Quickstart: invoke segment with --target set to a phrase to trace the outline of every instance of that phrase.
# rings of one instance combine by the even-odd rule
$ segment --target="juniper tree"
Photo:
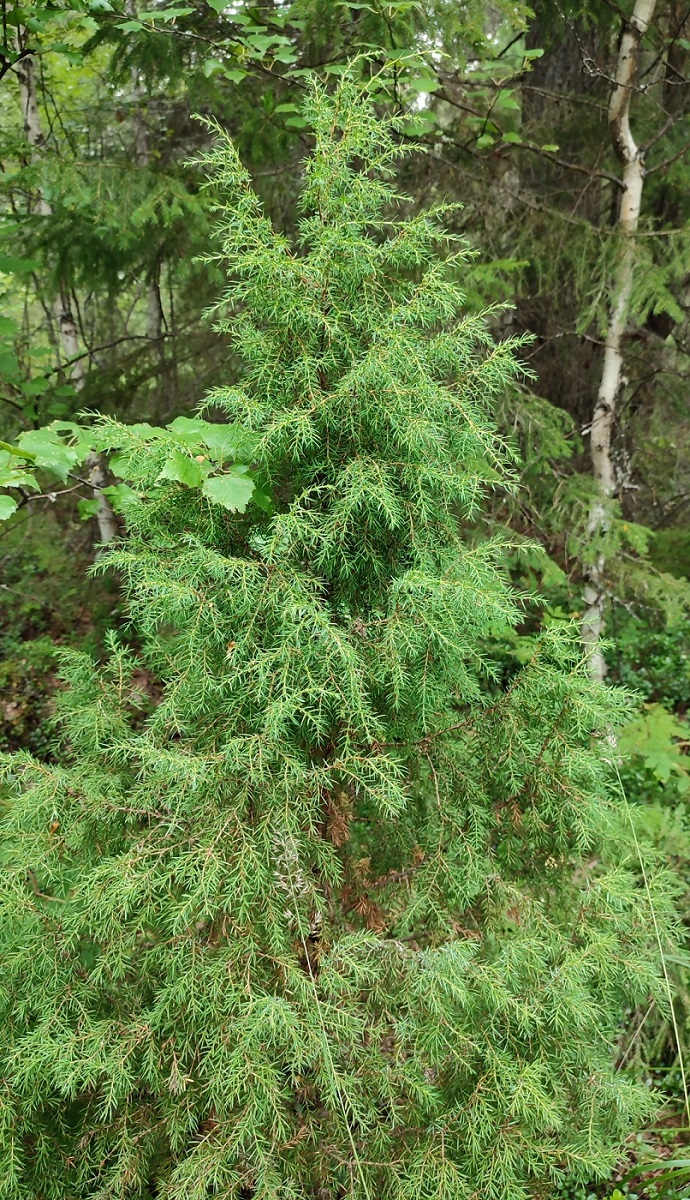
[[[492,344],[485,318],[463,311],[464,250],[443,233],[443,210],[396,217],[396,122],[380,120],[347,78],[334,96],[316,87],[305,107],[315,146],[305,166],[296,244],[270,227],[233,146],[221,135],[207,163],[221,194],[217,253],[230,281],[216,317],[246,366],[238,386],[213,392],[207,405],[229,418],[214,443],[232,458],[251,457],[260,505],[240,463],[234,504],[213,504],[198,420],[173,455],[159,430],[102,426],[100,449],[119,444],[118,471],[130,484],[127,537],[107,558],[123,579],[132,625],[101,666],[82,654],[66,654],[59,713],[65,748],[57,766],[24,756],[9,759],[3,827],[0,1195],[15,1200],[122,1197],[193,1200],[209,1197],[522,1198],[543,1181],[608,1171],[627,1132],[649,1108],[648,1094],[613,1066],[612,1044],[624,1005],[659,993],[648,900],[623,849],[601,736],[622,710],[614,694],[588,680],[573,636],[549,634],[507,689],[491,685],[489,631],[520,616],[500,568],[500,543],[474,544],[465,531],[486,490],[510,476],[509,456],[492,423],[491,405],[517,370],[513,346]],[[659,886],[657,921],[665,920],[669,901]]]

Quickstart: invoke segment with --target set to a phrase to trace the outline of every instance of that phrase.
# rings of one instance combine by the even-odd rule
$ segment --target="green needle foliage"
[[[607,791],[606,732],[621,714],[621,701],[586,679],[575,640],[551,633],[507,691],[495,687],[483,647],[491,630],[519,617],[498,566],[500,544],[471,545],[462,532],[488,488],[509,477],[509,458],[491,419],[492,402],[516,372],[513,346],[493,345],[483,317],[463,314],[463,251],[443,233],[440,210],[397,221],[391,176],[399,152],[395,121],[381,121],[348,78],[333,97],[315,87],[305,109],[316,145],[306,165],[296,244],[272,230],[232,145],[222,136],[207,165],[223,190],[218,255],[230,278],[218,314],[246,368],[240,387],[215,392],[208,402],[255,438],[254,472],[274,501],[234,514],[170,473],[154,488],[162,460],[155,443],[119,438],[122,474],[144,486],[127,506],[129,537],[108,559],[124,580],[137,650],[114,641],[105,667],[80,654],[65,655],[60,711],[67,765],[47,766],[27,756],[7,759],[1,911],[0,1196],[14,1200],[83,1200],[96,1197],[411,1200],[520,1200],[545,1179],[590,1178],[611,1168],[625,1134],[649,1109],[648,1093],[613,1067],[612,1045],[624,1007],[661,994],[647,897],[621,843],[617,804]],[[662,932],[670,918],[668,893],[650,877]]]

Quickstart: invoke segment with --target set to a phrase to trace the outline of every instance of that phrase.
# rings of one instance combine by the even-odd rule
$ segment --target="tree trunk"
[[[134,117],[135,156],[137,164],[144,169],[148,168],[150,160],[149,137],[143,110],[147,94],[138,71],[134,66],[131,71],[132,90],[135,104]],[[163,319],[163,312],[159,281],[158,263],[147,283],[147,335],[151,340],[160,341],[162,333]],[[136,16],[136,6],[129,0],[124,7],[130,16]]]
[[[590,512],[587,532],[592,540],[606,532],[610,518],[610,501],[616,495],[617,483],[612,451],[617,402],[624,383],[622,346],[633,283],[635,262],[635,235],[639,221],[644,175],[642,154],[633,137],[630,126],[630,107],[638,71],[642,42],[653,18],[656,0],[636,0],[635,7],[622,36],[608,115],[611,139],[618,158],[623,165],[623,190],[618,217],[618,227],[622,240],[622,248],[613,286],[609,322],[605,342],[602,374],[591,426],[591,456],[593,476],[599,492]],[[603,680],[606,668],[600,643],[605,623],[606,586],[606,559],[602,552],[588,568],[584,596],[586,608],[582,624],[582,635],[589,654],[590,675],[599,681]]]

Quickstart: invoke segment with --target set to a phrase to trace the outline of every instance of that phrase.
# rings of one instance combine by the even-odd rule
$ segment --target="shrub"
[[[316,87],[304,110],[316,143],[305,168],[297,243],[291,246],[266,220],[234,149],[222,135],[208,165],[222,191],[218,256],[230,280],[217,316],[247,366],[239,386],[215,391],[208,402],[255,435],[254,471],[274,500],[234,514],[185,483],[185,470],[161,481],[154,441],[133,429],[122,470],[142,486],[127,506],[129,537],[108,559],[121,574],[140,651],[111,638],[111,659],[100,669],[84,654],[64,654],[60,717],[70,761],[49,767],[26,755],[6,760],[8,799],[3,826],[0,1196],[24,1200],[98,1197],[443,1198],[521,1200],[537,1181],[592,1177],[610,1170],[626,1132],[650,1107],[649,1093],[613,1067],[611,1047],[623,1007],[660,991],[647,898],[626,858],[601,735],[622,713],[623,701],[587,679],[575,638],[553,630],[537,643],[532,659],[499,694],[483,685],[493,668],[481,652],[487,630],[518,619],[512,595],[498,568],[500,543],[469,544],[462,531],[488,488],[509,480],[509,462],[491,419],[492,401],[516,370],[513,346],[492,344],[482,316],[462,312],[463,250],[442,232],[443,209],[397,220],[392,174],[399,151],[395,121],[381,121],[347,77],[333,96]],[[142,714],[141,675],[156,680],[161,700]],[[669,897],[652,872],[651,885],[663,930]]]

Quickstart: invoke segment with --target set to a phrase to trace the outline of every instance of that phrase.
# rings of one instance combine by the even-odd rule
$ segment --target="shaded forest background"
[[[639,70],[630,91],[630,125],[645,160],[641,212],[632,235],[620,229],[623,164],[612,134],[609,103],[633,6],[605,1],[520,3],[313,0],[257,5],[208,0],[138,7],[132,0],[14,5],[3,0],[0,57],[0,391],[2,440],[87,411],[162,425],[191,412],[210,387],[233,382],[237,366],[205,314],[223,287],[222,274],[212,258],[213,209],[195,158],[214,138],[208,117],[230,132],[276,227],[293,227],[300,168],[311,141],[298,107],[310,72],[334,79],[352,59],[380,109],[405,114],[402,141],[416,141],[429,151],[401,163],[399,180],[410,212],[448,200],[447,223],[474,251],[463,284],[470,309],[494,305],[494,336],[524,335],[524,373],[501,397],[497,419],[519,452],[519,484],[513,495],[499,488],[473,536],[511,529],[505,562],[525,607],[519,632],[496,631],[495,651],[507,678],[530,657],[536,635],[549,625],[582,620],[592,579],[599,586],[608,681],[637,691],[640,710],[620,743],[628,755],[625,782],[641,829],[656,842],[687,884],[690,919],[690,724],[690,404],[690,7],[680,0],[658,3],[639,47]],[[55,644],[102,649],[104,634],[120,620],[116,580],[83,581],[103,535],[102,504],[89,485],[69,483],[25,496],[0,537],[0,748],[51,756]],[[652,1009],[632,1014],[620,1037],[620,1060],[661,1081],[671,1099],[660,1126],[643,1134],[657,1149],[682,1138],[678,1049],[667,1018]],[[593,524],[592,511],[601,490],[590,435],[600,388],[621,257],[630,250],[635,267],[621,342],[623,369],[611,415],[613,487],[605,497],[605,517]],[[679,1029],[690,1057],[690,969],[682,958],[673,967]]]

